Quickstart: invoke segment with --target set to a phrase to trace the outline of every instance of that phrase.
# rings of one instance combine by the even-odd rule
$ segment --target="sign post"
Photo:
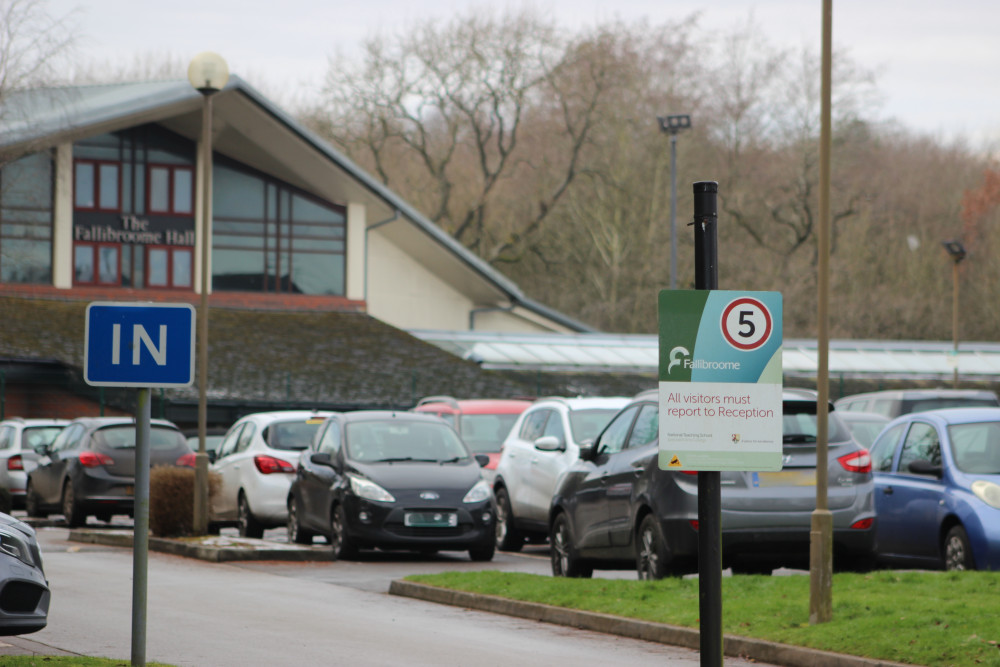
[[[131,665],[145,666],[147,592],[148,586],[148,550],[151,387],[171,388],[191,386],[194,374],[195,310],[190,304],[121,303],[95,302],[88,305],[86,313],[84,379],[91,386],[138,387],[136,423],[135,492],[134,509],[132,633]]]
[[[741,293],[718,291],[717,198],[718,184],[714,182],[694,182],[695,291],[663,290],[659,297],[659,465],[661,469],[698,471],[698,505],[700,653],[702,667],[722,667],[723,647],[721,585],[721,470],[779,470],[782,450],[781,368],[781,294],[756,292]]]

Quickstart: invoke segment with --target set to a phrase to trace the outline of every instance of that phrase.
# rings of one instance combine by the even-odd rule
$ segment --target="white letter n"
[[[160,325],[159,330],[159,347],[155,346],[142,325],[138,324],[133,324],[133,365],[139,365],[140,361],[140,341],[144,344],[154,359],[157,365],[163,366],[166,365],[167,335],[167,325]]]

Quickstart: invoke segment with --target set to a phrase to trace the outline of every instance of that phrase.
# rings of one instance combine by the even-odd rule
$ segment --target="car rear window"
[[[49,446],[65,426],[43,426],[41,427],[26,427],[22,434],[22,449],[34,449],[39,446]]]
[[[816,403],[801,401],[790,402],[786,401],[783,406],[783,416],[782,427],[784,444],[789,445],[800,444],[804,445],[815,444],[817,435]],[[851,435],[847,428],[836,414],[832,412],[828,416],[828,442],[837,443],[851,440]]]
[[[290,450],[303,450],[309,447],[314,435],[322,423],[323,419],[309,419],[304,420],[277,422],[270,425],[264,430],[263,437],[266,443],[273,449]]]
[[[122,425],[102,428],[95,433],[93,437],[94,443],[100,447],[111,449],[121,449],[136,448],[136,425]],[[184,438],[180,431],[166,427],[153,425],[150,429],[150,444],[152,449],[171,449],[185,446]]]
[[[997,401],[988,399],[966,398],[947,398],[944,397],[910,401],[905,402],[908,408],[907,412],[919,412],[936,409],[967,407],[997,407]]]

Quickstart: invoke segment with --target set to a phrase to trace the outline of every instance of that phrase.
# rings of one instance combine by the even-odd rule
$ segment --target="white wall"
[[[73,175],[72,144],[58,144],[54,152],[55,183],[53,209],[53,285],[58,288],[72,289],[74,269],[73,248]]]

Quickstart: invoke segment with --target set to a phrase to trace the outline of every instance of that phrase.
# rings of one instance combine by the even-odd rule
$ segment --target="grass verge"
[[[723,579],[723,628],[725,633],[865,657],[936,667],[1000,667],[1000,616],[996,613],[1000,592],[1000,574],[987,572],[934,572],[882,571],[863,574],[835,574],[833,582],[833,621],[823,624],[809,625],[809,576],[736,576]],[[406,580],[446,588],[687,627],[699,627],[699,592],[697,579],[666,579],[655,581],[557,578],[537,575],[484,571],[409,576]]]

